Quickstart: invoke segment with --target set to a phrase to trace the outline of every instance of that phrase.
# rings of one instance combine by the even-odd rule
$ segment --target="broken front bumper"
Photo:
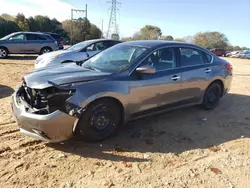
[[[20,132],[28,136],[30,136],[37,139],[49,142],[59,142],[71,138],[73,134],[73,129],[76,118],[72,116],[70,116],[58,110],[50,114],[42,115],[30,113],[25,105],[25,103],[23,103],[21,99],[17,103],[17,97],[19,97],[16,92],[15,92],[12,97],[12,109],[13,115],[17,122],[20,128]]]

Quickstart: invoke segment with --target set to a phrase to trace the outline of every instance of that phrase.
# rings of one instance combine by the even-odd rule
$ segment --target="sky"
[[[224,33],[227,37],[232,45],[246,46],[250,48],[250,0],[120,0],[121,4],[117,6],[119,9],[117,12],[117,21],[119,28],[120,37],[127,37],[131,36],[141,28],[147,24],[154,25],[160,27],[164,35],[171,35],[175,38],[181,38],[187,36],[193,35],[198,32],[213,31],[218,31]],[[86,3],[88,6],[88,19],[101,28],[102,19],[103,23],[104,32],[107,32],[110,12],[110,4],[105,0],[0,0],[0,14],[5,13],[15,15],[19,12],[24,14],[26,17],[40,14],[49,16],[51,18],[57,18],[60,22],[66,19],[70,19],[70,8],[84,9]],[[74,14],[74,18],[81,17],[80,13]]]

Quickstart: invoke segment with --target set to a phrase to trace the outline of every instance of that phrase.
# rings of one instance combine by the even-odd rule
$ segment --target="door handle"
[[[171,76],[171,80],[172,80],[176,81],[180,79],[180,76],[176,76],[176,75],[172,77]]]
[[[211,71],[211,69],[207,69],[206,68],[205,73],[210,73]]]

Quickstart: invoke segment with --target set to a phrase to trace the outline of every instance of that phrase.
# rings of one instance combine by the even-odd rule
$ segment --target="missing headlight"
[[[60,109],[64,108],[65,103],[68,98],[72,96],[75,92],[75,90],[74,89],[58,88],[53,86],[45,89],[34,89],[30,88],[25,85],[23,85],[21,90],[20,91],[20,96],[27,104],[28,102],[29,107],[33,109],[29,110],[37,114],[48,114]]]

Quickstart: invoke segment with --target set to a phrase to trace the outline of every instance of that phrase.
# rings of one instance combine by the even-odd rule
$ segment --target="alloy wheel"
[[[7,56],[7,51],[4,49],[0,49],[0,57],[3,58]]]

